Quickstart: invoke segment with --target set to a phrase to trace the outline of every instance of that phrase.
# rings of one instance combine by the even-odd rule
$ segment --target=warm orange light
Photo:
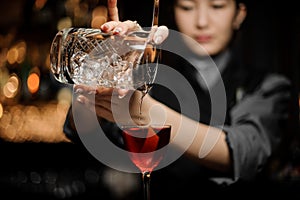
[[[61,19],[60,19],[58,23],[57,24],[57,30],[61,30],[65,28],[70,28],[72,25],[72,19],[70,17],[66,17]]]
[[[97,6],[97,7],[93,9],[92,13],[92,17],[94,18],[99,16],[103,16],[106,17],[108,13],[106,6]]]
[[[10,48],[7,52],[6,58],[9,64],[20,63],[22,63],[24,60],[26,56],[26,43],[23,41],[19,41],[17,44]]]
[[[91,27],[94,28],[98,28],[104,23],[107,21],[107,8],[104,6],[99,6],[95,8],[94,7],[92,14]]]
[[[18,52],[17,48],[13,47],[15,48],[8,49],[10,50],[7,52],[7,60],[9,64],[13,64],[17,61],[18,57]]]
[[[19,80],[17,76],[13,75],[8,79],[8,80],[4,86],[2,91],[4,96],[7,98],[14,98],[16,95],[18,91],[19,85]]]
[[[26,54],[26,48],[25,47],[22,47],[18,48],[18,56],[16,62],[20,64],[21,63],[25,60]]]
[[[1,103],[0,104],[0,120],[2,118],[3,114],[3,107]]]
[[[17,63],[21,63],[25,60],[26,54],[26,47],[27,49],[26,45],[26,42],[24,41],[19,41],[17,45],[16,43],[16,48],[18,52],[17,60],[16,61]]]
[[[50,54],[48,54],[45,60],[45,68],[50,69]]]
[[[107,18],[103,16],[96,16],[98,17],[94,17],[91,22],[91,27],[94,28],[101,28],[99,27],[107,21]]]
[[[45,5],[47,1],[48,0],[36,0],[35,3],[35,7],[39,10],[41,10]]]
[[[38,74],[36,73],[31,73],[28,77],[27,82],[27,86],[30,93],[36,93],[38,91],[40,82],[40,78]]]
[[[57,95],[57,99],[59,104],[65,104],[70,105],[72,101],[72,93],[70,89],[68,88],[63,88],[61,89],[60,89]]]

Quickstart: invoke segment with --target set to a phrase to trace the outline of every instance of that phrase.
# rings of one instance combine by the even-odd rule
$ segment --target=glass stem
[[[144,194],[144,200],[150,200],[150,173],[152,172],[147,171],[145,172],[143,172],[142,175],[143,182]]]

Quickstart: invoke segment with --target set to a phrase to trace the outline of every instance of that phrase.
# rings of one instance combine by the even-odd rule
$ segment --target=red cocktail
[[[166,148],[162,148],[169,143],[170,139],[171,131],[171,125],[159,125],[157,126],[123,126],[122,129],[123,136],[125,147],[129,154],[130,158],[135,165],[141,170],[143,177],[145,192],[145,199],[150,199],[149,187],[150,181],[150,175],[154,168],[159,164],[162,159],[165,152]]]

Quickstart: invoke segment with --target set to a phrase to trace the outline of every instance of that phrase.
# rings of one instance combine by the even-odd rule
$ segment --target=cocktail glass
[[[144,191],[144,200],[150,200],[150,184],[151,174],[154,168],[157,167],[161,160],[162,160],[166,150],[165,146],[169,144],[170,140],[171,130],[171,125],[126,125],[121,127],[122,131],[122,135],[124,140],[124,144],[127,151],[132,162],[138,167],[142,174],[142,178]]]

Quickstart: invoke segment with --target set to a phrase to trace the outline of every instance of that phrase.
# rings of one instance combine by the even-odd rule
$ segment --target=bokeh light
[[[1,102],[0,104],[0,120],[2,118],[3,114],[3,106]]]
[[[38,91],[40,82],[40,78],[38,74],[34,72],[35,73],[31,73],[28,77],[27,82],[28,89],[30,92],[31,93],[36,93]]]
[[[57,30],[61,30],[65,28],[69,28],[72,27],[72,19],[70,17],[66,17],[61,19],[60,19],[58,23],[57,24]]]
[[[108,12],[106,7],[104,6],[97,6],[97,7],[93,9],[92,14],[91,27],[94,28],[98,28],[104,23],[107,21],[107,14],[108,16],[107,12]]]
[[[34,4],[36,9],[40,10],[44,7],[47,2],[47,0],[35,0],[35,4]]]
[[[18,42],[18,43],[8,50],[7,54],[7,58],[6,58],[9,64],[20,63],[22,63],[24,61],[26,53],[26,43],[23,41]]]
[[[7,82],[4,86],[3,89],[3,93],[6,98],[11,98],[15,97],[18,91],[20,82],[19,83],[19,79],[15,74],[13,75],[9,78]]]

